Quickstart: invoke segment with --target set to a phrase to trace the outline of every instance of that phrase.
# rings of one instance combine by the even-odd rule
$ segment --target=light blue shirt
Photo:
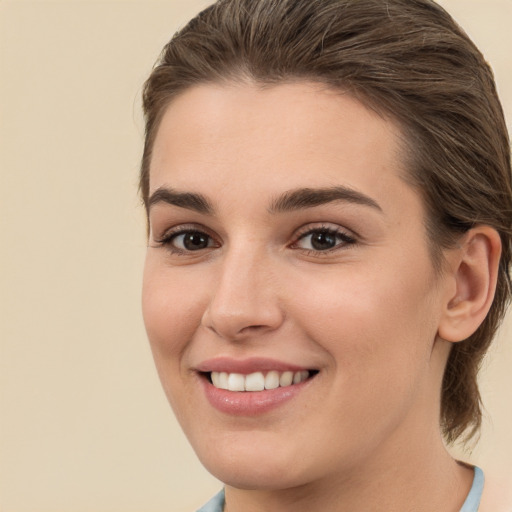
[[[202,507],[196,512],[223,512],[224,505],[225,501],[224,494],[224,490],[218,493],[218,494]]]
[[[481,469],[475,466],[474,471],[474,477],[471,489],[460,511],[461,512],[477,512],[480,502],[484,485],[484,475]],[[224,502],[225,504],[224,489],[211,500],[196,512],[223,512]]]
[[[483,472],[480,468],[476,467],[474,469],[474,475],[473,484],[467,497],[460,511],[461,512],[477,512],[479,507],[483,490],[484,484],[484,476]],[[222,507],[220,510],[222,511]]]

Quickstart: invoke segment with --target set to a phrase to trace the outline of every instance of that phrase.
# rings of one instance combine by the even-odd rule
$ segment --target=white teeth
[[[221,389],[228,389],[228,373],[226,372],[220,372],[219,375],[219,386],[217,386]]]
[[[256,372],[246,375],[236,373],[218,372],[211,372],[211,376],[212,384],[217,388],[232,391],[258,391],[269,390],[301,383],[309,377],[309,370],[297,371],[299,372],[286,371],[281,373],[277,371],[269,371],[265,376],[263,372]]]
[[[265,389],[275,389],[280,386],[280,382],[279,373],[276,371],[269,371],[265,377]]]
[[[245,379],[243,375],[241,374],[231,373],[233,374],[229,374],[228,381],[228,390],[231,391],[245,391]]]
[[[247,375],[245,378],[245,391],[261,391],[265,389],[265,378],[262,372],[257,372]],[[213,375],[214,371],[212,374]]]
[[[281,387],[290,386],[293,382],[293,377],[294,375],[292,371],[287,371],[282,374],[281,374],[279,382]]]

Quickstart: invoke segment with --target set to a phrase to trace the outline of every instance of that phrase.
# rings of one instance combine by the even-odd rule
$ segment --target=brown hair
[[[314,81],[351,93],[363,103],[399,123],[406,139],[408,180],[423,196],[427,211],[427,232],[432,246],[433,262],[438,270],[442,265],[442,249],[452,246],[460,235],[476,224],[487,224],[499,232],[503,246],[496,293],[490,312],[476,332],[464,342],[454,344],[447,365],[442,386],[441,424],[447,441],[452,442],[465,432],[468,439],[479,430],[481,422],[481,402],[477,381],[479,367],[504,314],[511,291],[509,271],[512,246],[512,196],[509,141],[502,109],[497,95],[492,72],[479,51],[463,31],[444,10],[431,0],[220,0],[190,21],[165,47],[157,64],[144,86],[143,103],[146,122],[146,137],[141,169],[140,184],[143,199],[147,206],[149,187],[149,169],[154,139],[165,108],[177,94],[196,84],[232,80],[270,84],[296,80]]]

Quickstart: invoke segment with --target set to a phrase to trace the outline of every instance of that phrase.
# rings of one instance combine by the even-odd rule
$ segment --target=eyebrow
[[[287,191],[272,201],[268,211],[272,214],[290,212],[319,206],[337,201],[341,201],[370,207],[382,212],[380,205],[372,198],[351,188],[343,186],[316,189],[310,188],[301,188]],[[204,195],[197,193],[177,191],[171,188],[159,187],[150,197],[148,201],[148,211],[156,204],[163,203],[195,211],[202,214],[214,215],[214,208]]]
[[[382,212],[382,208],[375,200],[368,196],[351,188],[343,186],[316,189],[308,188],[302,188],[289,191],[280,196],[273,201],[269,209],[270,213],[275,213],[288,212],[310,208],[326,204],[331,202],[340,201],[357,204],[370,207]]]
[[[197,193],[185,192],[180,192],[170,188],[160,187],[150,196],[147,205],[148,212],[155,204],[163,203],[195,211],[199,213],[212,215],[214,210],[205,196]]]

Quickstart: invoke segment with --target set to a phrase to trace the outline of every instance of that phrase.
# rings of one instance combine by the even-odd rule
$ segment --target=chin
[[[281,468],[255,467],[245,463],[234,463],[205,465],[206,469],[215,477],[227,485],[238,489],[251,490],[264,490],[269,491],[293,488],[305,483],[295,476],[297,475],[289,475],[289,467]]]
[[[255,441],[245,449],[223,448],[208,449],[204,454],[197,451],[200,461],[211,474],[219,480],[232,487],[248,490],[274,490],[295,487],[306,483],[301,476],[302,471],[301,466],[302,458],[295,453],[294,457],[289,457],[280,450],[264,448],[259,442]]]

